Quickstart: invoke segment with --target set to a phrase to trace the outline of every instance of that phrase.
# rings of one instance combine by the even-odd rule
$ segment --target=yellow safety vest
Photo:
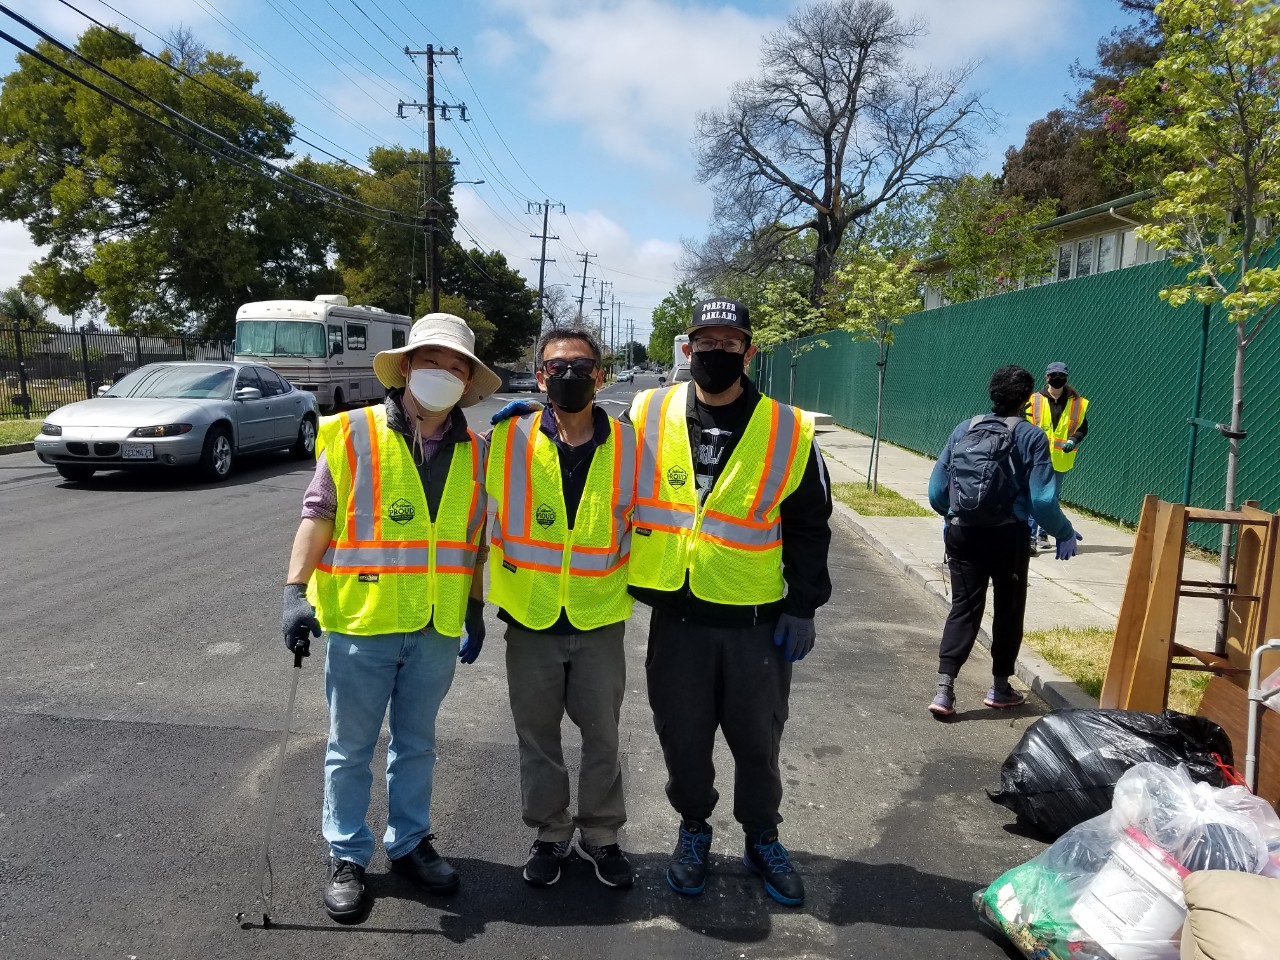
[[[1078,395],[1069,398],[1065,408],[1056,425],[1053,424],[1049,397],[1037,391],[1032,397],[1027,419],[1046,432],[1050,442],[1052,464],[1056,472],[1065,473],[1073,468],[1076,450],[1064,451],[1062,447],[1076,431],[1085,417],[1089,401]]]
[[[484,441],[469,431],[470,443],[456,443],[435,522],[431,520],[421,479],[405,439],[387,427],[386,407],[377,404],[322,419],[317,435],[317,457],[323,450],[336,488],[338,506],[332,538],[308,585],[308,595],[325,630],[363,636],[420,631],[430,623],[441,634],[454,637],[462,634],[466,603],[475,569],[486,506],[484,487]]]
[[[699,506],[686,417],[688,383],[637,394],[631,409],[640,457],[634,513],[630,582],[633,586],[671,592],[682,588],[687,572],[693,595],[720,604],[753,605],[776,601],[784,597],[780,504],[801,482],[813,441],[814,425],[812,415],[762,396],[744,432],[703,504]]]
[[[493,431],[486,474],[492,519],[489,599],[523,625],[537,631],[554,625],[563,609],[574,628],[590,630],[627,619],[634,604],[627,591],[627,568],[631,538],[630,521],[635,477],[636,443],[632,428],[611,420],[609,438],[595,450],[572,530],[568,528],[558,451],[555,442],[540,430],[540,413],[502,422]]]

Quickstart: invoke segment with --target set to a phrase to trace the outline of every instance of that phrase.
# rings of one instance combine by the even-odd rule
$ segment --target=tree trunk
[[[814,258],[814,270],[809,300],[812,307],[818,307],[822,301],[826,284],[834,271],[835,253],[840,243],[840,235],[828,226],[824,228],[821,224],[816,232],[817,242]]]
[[[1236,324],[1237,345],[1233,375],[1233,388],[1230,429],[1234,435],[1241,431],[1243,403],[1244,369],[1247,345],[1245,338],[1247,332],[1245,322],[1241,321]],[[1240,437],[1234,436],[1228,438],[1229,445],[1224,504],[1224,510],[1235,510],[1236,492],[1240,452]],[[1231,553],[1233,526],[1224,523],[1220,548],[1220,578],[1223,583],[1230,581],[1232,558]],[[1225,599],[1221,601],[1216,635],[1215,650],[1221,656],[1225,650],[1227,623],[1229,612],[1229,602]]]

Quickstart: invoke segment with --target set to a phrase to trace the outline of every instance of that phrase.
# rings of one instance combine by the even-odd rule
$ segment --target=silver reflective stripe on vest
[[[658,476],[662,422],[663,403],[667,395],[678,388],[670,387],[653,391],[647,405],[643,426],[643,441],[640,452],[640,465],[639,476],[642,482],[650,482]],[[640,495],[645,495],[651,490],[643,488]]]
[[[780,525],[776,523],[765,529],[754,528],[730,521],[711,515],[705,515],[700,530],[700,534],[714,537],[731,543],[749,547],[763,547],[780,542]]]
[[[770,444],[771,455],[768,459],[760,485],[760,491],[756,501],[757,506],[749,519],[758,522],[764,521],[766,512],[780,497],[789,476],[791,462],[790,453],[793,442],[800,427],[800,420],[797,411],[790,406],[777,404],[778,416],[777,435]]]
[[[530,432],[533,422],[541,415],[536,415],[525,418],[512,418],[509,429],[515,437],[514,441],[507,439],[507,450],[512,456],[519,455],[522,460],[518,466],[505,461],[505,502],[503,506],[503,524],[507,537],[528,537],[528,531],[525,507],[530,479],[524,467],[524,461],[530,438]]]
[[[643,503],[636,503],[633,514],[633,525],[642,527],[649,526],[659,526],[685,530],[692,530],[695,523],[695,512],[691,509],[681,510],[655,506]]]
[[[468,430],[473,446],[471,450],[475,467],[473,480],[479,490],[483,492],[485,481],[486,448],[484,440],[473,432]],[[474,509],[468,522],[467,533],[468,542],[475,542],[485,518],[485,509],[480,506],[481,497],[473,490],[477,509]]]
[[[534,564],[559,570],[562,564],[563,556],[563,550],[558,546],[546,546],[503,540],[502,547],[504,558],[518,565],[529,565]]]
[[[354,540],[371,540],[375,538],[376,506],[374,500],[375,485],[373,471],[372,440],[367,412],[363,409],[347,414],[351,445],[355,458],[351,495],[354,508],[354,529],[347,531],[347,538]]]
[[[328,566],[345,567],[376,567],[417,568],[426,569],[429,564],[429,548],[425,546],[412,546],[404,545],[379,547],[335,545],[331,544],[325,553],[323,562]]]
[[[608,554],[588,553],[576,548],[572,548],[570,561],[571,571],[604,572],[615,566],[621,559],[616,551]]]
[[[448,568],[457,569],[461,568],[468,569],[474,569],[477,549],[473,547],[438,547],[436,551],[436,569]]]
[[[633,432],[631,442],[624,442],[624,433],[628,428],[616,422],[612,425],[614,445],[614,453],[618,465],[617,474],[619,482],[615,494],[613,517],[613,537],[619,548],[619,557],[625,557],[629,552],[629,538],[625,538],[622,532],[626,524],[626,511],[632,507],[635,487],[636,446]]]

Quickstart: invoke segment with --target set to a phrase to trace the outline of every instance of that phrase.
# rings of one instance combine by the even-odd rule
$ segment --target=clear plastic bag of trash
[[[1067,709],[1054,711],[1030,725],[1001,767],[1000,789],[988,796],[1015,813],[1021,821],[1053,840],[1075,826],[1110,809],[1113,788],[1126,770],[1141,762],[1155,762],[1167,767],[1185,764],[1192,778],[1221,787],[1228,784],[1218,763],[1232,764],[1231,742],[1219,726],[1206,718],[1168,711],[1159,714],[1115,709]]]
[[[981,920],[1005,935],[1030,960],[1179,960],[1179,933],[1186,914],[1180,879],[1196,869],[1230,869],[1265,874],[1275,869],[1280,848],[1280,819],[1268,803],[1239,786],[1219,788],[1193,781],[1184,766],[1172,768],[1149,762],[1136,765],[1119,778],[1111,810],[1071,829],[1040,855],[1010,870],[973,897]]]

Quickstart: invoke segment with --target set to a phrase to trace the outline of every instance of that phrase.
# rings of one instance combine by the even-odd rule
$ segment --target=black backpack
[[[1018,491],[1012,459],[1014,448],[1013,429],[1023,418],[982,415],[973,418],[966,432],[956,441],[951,453],[949,485],[950,512],[965,526],[996,526],[1015,520],[1013,507]]]

